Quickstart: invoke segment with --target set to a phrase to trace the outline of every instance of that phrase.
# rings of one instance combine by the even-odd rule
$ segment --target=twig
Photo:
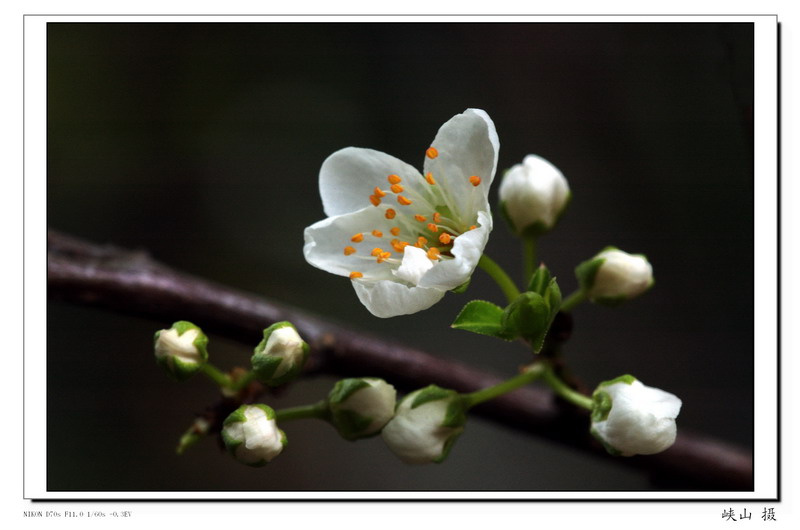
[[[342,328],[298,310],[173,270],[151,259],[146,253],[95,245],[51,230],[48,235],[48,292],[50,298],[95,306],[164,321],[186,319],[199,323],[206,330],[249,344],[257,342],[264,328],[277,321],[290,320],[312,347],[306,372],[353,376],[373,376],[385,378],[400,389],[413,389],[433,383],[462,392],[469,392],[498,383],[500,379],[458,363],[441,359],[416,350]],[[655,484],[665,489],[688,490],[753,490],[752,455],[716,440],[692,435],[681,431],[674,446],[660,455],[616,459],[621,463],[648,470]],[[526,387],[476,407],[474,411],[493,421],[606,457],[605,451],[588,435],[586,414],[552,398],[552,393],[534,387]]]

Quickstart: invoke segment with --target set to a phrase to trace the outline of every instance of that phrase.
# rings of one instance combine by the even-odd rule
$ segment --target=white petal
[[[390,227],[389,222],[384,216],[385,209],[371,205],[353,213],[326,218],[305,229],[304,235],[305,241],[303,252],[308,263],[327,272],[347,277],[352,271],[357,271],[372,279],[388,279],[393,278],[390,267],[385,264],[378,264],[370,254],[373,248],[389,244],[385,240],[381,241],[369,232],[374,229],[388,233]],[[364,233],[364,241],[358,244],[351,242],[351,237],[358,233]],[[352,246],[357,252],[348,256],[344,255],[344,246]]]
[[[420,248],[409,246],[405,248],[400,267],[394,272],[395,276],[416,286],[424,274],[434,266],[433,261],[428,258],[426,252]]]
[[[383,190],[390,188],[386,177],[394,173],[404,180],[413,182],[422,180],[418,170],[393,156],[371,149],[348,147],[335,152],[325,160],[320,170],[319,187],[325,213],[329,216],[334,216],[349,213],[371,205],[369,198],[376,186]]]
[[[396,281],[388,280],[373,282],[361,280],[355,280],[353,285],[359,299],[370,312],[377,317],[384,318],[408,314],[412,314],[430,307],[440,300],[444,296],[445,291],[420,287],[409,287]]]
[[[487,201],[490,186],[495,174],[499,149],[499,141],[493,122],[482,109],[469,109],[462,114],[454,116],[440,128],[432,145],[438,152],[438,156],[432,159],[425,156],[424,173],[432,173],[437,184],[447,188],[456,204],[462,219],[467,218],[482,208],[482,202],[472,197],[477,194]],[[476,188],[469,180],[471,176],[481,177],[481,183]]]
[[[478,227],[459,236],[455,239],[452,250],[455,259],[441,261],[433,268],[425,274],[419,283],[420,287],[429,287],[444,290],[451,290],[466,282],[471,276],[481,257],[488,240],[489,234],[492,229],[492,219],[489,213],[481,211],[478,215]]]

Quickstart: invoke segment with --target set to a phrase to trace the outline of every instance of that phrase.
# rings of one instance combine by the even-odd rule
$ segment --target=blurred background
[[[312,268],[302,257],[303,228],[324,217],[317,189],[318,168],[328,155],[347,145],[381,150],[421,168],[424,153],[442,123],[470,106],[485,109],[496,124],[501,146],[498,174],[532,152],[557,164],[569,181],[574,199],[557,229],[540,241],[539,257],[554,271],[565,294],[577,288],[573,268],[608,244],[650,257],[657,286],[643,297],[614,310],[585,304],[575,310],[575,330],[565,352],[573,372],[590,387],[626,372],[683,398],[679,429],[712,436],[752,451],[753,425],[753,30],[750,24],[654,23],[457,23],[49,23],[48,28],[48,225],[91,241],[145,250],[172,267],[310,311],[349,326],[506,376],[529,358],[522,347],[448,328],[461,306],[472,297],[502,302],[502,292],[479,270],[466,295],[450,295],[425,313],[385,320],[372,317],[356,298],[349,281]],[[48,490],[223,490],[638,490],[654,488],[645,475],[609,457],[595,458],[473,417],[445,463],[423,467],[406,467],[377,438],[348,444],[323,422],[301,421],[284,424],[291,445],[265,469],[240,466],[208,439],[178,458],[174,452],[179,436],[217,395],[208,381],[199,377],[180,385],[166,378],[152,359],[152,334],[171,323],[129,317],[53,301],[48,305],[47,482]],[[495,210],[495,229],[485,251],[518,279],[522,274],[522,251]],[[323,377],[299,382],[269,404],[276,408],[318,401],[335,381]],[[247,363],[259,336],[245,346],[212,335],[210,355],[222,369]]]

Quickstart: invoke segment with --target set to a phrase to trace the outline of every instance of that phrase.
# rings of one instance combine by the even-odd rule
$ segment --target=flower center
[[[346,244],[343,248],[343,254],[388,265],[395,276],[414,285],[418,284],[422,276],[439,261],[453,259],[452,250],[456,239],[465,232],[476,228],[475,224],[467,225],[475,219],[463,220],[448,187],[437,184],[437,178],[444,183],[443,176],[428,172],[424,177],[418,178],[416,182],[403,182],[402,178],[395,174],[388,175],[386,190],[376,185],[369,196],[371,205],[384,209],[385,226],[369,227],[365,231],[354,234],[349,240],[357,246]],[[473,175],[468,180],[475,194],[482,180],[479,176]],[[426,156],[432,159],[439,156],[438,150],[431,146],[426,152]],[[350,273],[350,279],[364,278],[364,274],[358,270]],[[409,255],[408,248],[414,249]]]

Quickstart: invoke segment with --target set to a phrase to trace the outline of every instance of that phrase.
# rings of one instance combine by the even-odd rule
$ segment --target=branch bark
[[[285,320],[293,322],[312,349],[306,370],[308,374],[331,374],[343,376],[382,376],[399,388],[409,390],[433,383],[462,392],[468,392],[498,383],[501,379],[458,363],[443,360],[420,351],[345,329],[296,309],[280,305],[258,296],[242,292],[173,270],[151,259],[146,253],[93,244],[52,231],[48,233],[48,298],[105,308],[131,315],[163,320],[185,319],[201,323],[204,329],[250,345],[270,323]],[[662,454],[644,457],[620,458],[618,462],[648,471],[655,485],[667,489],[691,491],[744,491],[753,489],[752,454],[719,441],[680,431],[676,443]],[[537,387],[526,387],[476,407],[473,411],[495,422],[608,458],[605,452],[588,434],[586,414],[554,398],[551,393]]]

